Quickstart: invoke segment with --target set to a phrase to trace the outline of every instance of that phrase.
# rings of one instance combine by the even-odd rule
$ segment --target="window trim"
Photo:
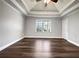
[[[51,20],[47,19],[37,19],[39,20],[35,20],[35,32],[42,33],[51,32]],[[45,31],[47,32],[43,31],[37,31],[37,24],[36,23],[38,22],[45,22],[49,23],[48,28],[49,26],[49,30]]]

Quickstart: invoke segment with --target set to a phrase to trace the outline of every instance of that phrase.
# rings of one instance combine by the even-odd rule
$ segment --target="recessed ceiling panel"
[[[59,11],[60,11],[73,1],[75,0],[58,0],[58,4],[57,2],[55,5]]]
[[[45,7],[45,3],[42,1],[40,2],[36,2],[39,3],[35,5],[31,10],[32,11],[47,11],[52,12],[50,11],[54,12],[58,12],[57,8],[55,6],[53,2],[52,4],[52,2],[47,5],[47,7]]]
[[[67,6],[69,6],[76,0],[58,0],[58,2],[57,3],[51,2],[47,4],[47,7],[45,7],[45,5],[44,0],[42,0],[38,2],[35,1],[37,0],[21,0],[23,1],[25,6],[28,7],[29,10],[28,14],[31,14],[29,15],[34,14],[32,15],[37,14],[39,14],[39,16],[41,12],[41,16],[43,13],[44,15],[53,14],[55,15],[60,14],[66,9],[69,7]]]

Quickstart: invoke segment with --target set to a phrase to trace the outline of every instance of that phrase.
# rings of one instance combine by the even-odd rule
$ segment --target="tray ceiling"
[[[49,3],[47,7],[46,8],[43,1],[45,0],[39,1],[41,2],[36,2],[36,0],[4,0],[7,1],[12,1],[17,7],[18,8],[24,11],[25,12],[27,12],[27,15],[32,15],[32,16],[36,15],[37,17],[37,15],[42,16],[40,15],[45,16],[43,15],[47,16],[45,15],[50,16],[55,16],[53,15],[57,16],[55,15],[60,16],[63,11],[67,11],[66,10],[69,6],[69,9],[71,5],[76,1],[77,2],[78,1],[79,4],[79,1],[77,0],[57,0],[59,1],[56,3],[53,2]],[[75,4],[77,4],[76,2]]]

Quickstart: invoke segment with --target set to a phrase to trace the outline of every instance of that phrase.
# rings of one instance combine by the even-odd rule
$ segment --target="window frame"
[[[50,32],[51,32],[51,20],[47,19],[37,19],[39,20],[35,20],[35,32],[39,32],[42,33],[45,32],[43,33]],[[42,31],[44,30],[40,31],[37,31],[37,23],[41,23],[39,22],[45,23],[43,22],[47,22],[48,25],[47,30],[48,31]],[[44,27],[43,25],[42,27]]]

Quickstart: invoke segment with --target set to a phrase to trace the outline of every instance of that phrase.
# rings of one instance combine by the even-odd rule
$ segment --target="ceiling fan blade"
[[[42,1],[40,0],[36,0],[36,2]]]
[[[59,1],[57,0],[50,0],[56,3]]]

